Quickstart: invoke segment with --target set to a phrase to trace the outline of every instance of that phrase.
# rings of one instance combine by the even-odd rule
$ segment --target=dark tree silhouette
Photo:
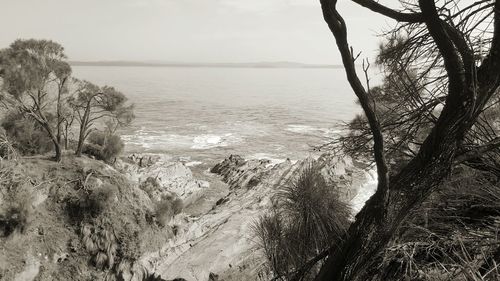
[[[387,50],[396,52],[390,55],[401,63],[403,68],[417,70],[417,81],[427,80],[424,87],[428,91],[427,102],[436,97],[440,106],[427,134],[422,137],[423,141],[416,146],[415,154],[408,157],[407,162],[396,171],[391,171],[387,162],[383,127],[377,115],[369,87],[365,87],[356,73],[355,56],[347,38],[347,25],[338,10],[336,0],[320,0],[325,20],[334,36],[341,55],[347,78],[363,109],[372,137],[374,159],[377,167],[378,185],[375,193],[356,217],[340,247],[331,250],[316,279],[321,280],[366,280],[369,269],[373,266],[374,259],[386,246],[409,213],[420,205],[430,194],[438,189],[456,163],[475,159],[480,161],[481,155],[499,147],[500,139],[494,135],[488,140],[478,140],[475,133],[481,125],[478,120],[498,94],[500,83],[500,0],[478,1],[466,6],[457,1],[442,1],[437,8],[434,0],[420,0],[416,3],[404,2],[402,11],[392,9],[372,0],[352,0],[357,3],[381,15],[395,20],[399,23],[392,34],[392,39],[402,32],[405,36],[392,42],[397,48]],[[442,93],[441,97],[435,96]]]

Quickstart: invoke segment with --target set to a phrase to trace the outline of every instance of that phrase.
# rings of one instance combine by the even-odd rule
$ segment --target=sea
[[[360,113],[360,107],[355,103],[356,99],[346,80],[344,70],[339,68],[263,68],[181,67],[73,66],[73,76],[101,85],[110,85],[124,93],[135,106],[135,119],[131,125],[119,131],[126,145],[126,154],[141,153],[167,154],[180,158],[189,165],[212,164],[220,161],[232,154],[240,155],[248,159],[268,159],[277,163],[286,159],[296,160],[321,153],[314,149],[328,142],[343,131],[343,125]]]

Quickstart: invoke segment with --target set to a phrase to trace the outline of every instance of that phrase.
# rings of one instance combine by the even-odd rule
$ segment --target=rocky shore
[[[0,240],[1,251],[7,259],[0,258],[0,279],[25,281],[40,280],[62,280],[67,277],[78,281],[103,277],[109,269],[121,280],[140,281],[153,274],[165,280],[239,280],[256,280],[262,273],[263,258],[254,243],[252,228],[256,220],[270,208],[273,195],[282,186],[296,177],[302,169],[313,164],[320,169],[326,181],[339,192],[343,201],[354,202],[369,177],[366,171],[352,163],[351,159],[325,154],[316,159],[310,158],[297,161],[287,160],[279,164],[263,159],[246,159],[237,155],[232,155],[209,169],[189,165],[166,155],[144,154],[123,158],[111,166],[89,158],[68,157],[60,164],[42,158],[24,159],[16,163],[5,163],[1,171],[11,179],[6,186],[22,184],[27,192],[18,194],[12,189],[0,189],[0,203],[8,199],[31,194],[24,205],[29,216],[25,229]],[[79,274],[72,273],[71,268],[78,268]]]
[[[262,256],[256,249],[252,235],[252,225],[270,207],[273,194],[285,183],[294,179],[302,169],[312,164],[320,168],[321,172],[328,183],[340,193],[342,200],[350,201],[358,194],[359,190],[369,178],[365,170],[355,166],[350,158],[343,158],[325,154],[317,159],[309,158],[298,161],[288,161],[278,164],[273,164],[268,160],[249,160],[237,155],[232,155],[210,169],[208,180],[201,181],[194,178],[188,167],[179,163],[173,163],[159,159],[153,165],[135,170],[129,170],[129,178],[139,182],[151,176],[159,178],[165,190],[177,192],[185,201],[185,211],[175,216],[170,224],[176,229],[176,235],[161,249],[144,257],[152,266],[153,270],[167,280],[181,277],[187,280],[207,280],[209,275],[217,276],[222,280],[254,280],[261,274]],[[202,201],[207,202],[202,210],[192,206]]]

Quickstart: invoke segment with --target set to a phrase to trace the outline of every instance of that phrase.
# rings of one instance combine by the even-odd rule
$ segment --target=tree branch
[[[387,195],[389,188],[389,172],[384,153],[384,142],[381,127],[377,117],[370,103],[370,99],[359,78],[357,75],[352,53],[347,40],[347,28],[343,19],[336,9],[337,0],[321,0],[324,18],[335,38],[339,50],[341,54],[343,64],[346,72],[347,78],[359,101],[364,111],[374,138],[374,156],[377,168],[378,180],[378,184],[377,191],[375,195],[380,197],[379,201],[382,206],[386,203]]]
[[[500,147],[500,137],[496,137],[496,138],[485,144],[480,146],[475,147],[474,149],[466,152],[456,157],[455,162],[457,164],[463,163],[469,160],[480,157],[483,154],[487,152],[491,151]]]
[[[445,28],[445,23],[439,18],[434,1],[432,0],[419,0],[419,4],[423,14],[427,28],[435,43],[444,61],[444,65],[449,78],[449,93],[447,102],[453,102],[451,101],[459,102],[460,100],[455,98],[457,95],[461,95],[466,87],[465,84],[465,78],[464,67],[453,41]]]
[[[399,22],[418,23],[423,22],[423,17],[421,13],[405,13],[391,9],[379,3],[372,0],[351,0],[354,2],[375,12],[391,18]]]

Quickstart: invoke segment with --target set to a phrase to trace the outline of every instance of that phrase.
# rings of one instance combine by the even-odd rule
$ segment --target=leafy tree
[[[99,123],[105,125],[109,128],[110,133],[114,133],[118,127],[128,125],[134,119],[133,110],[133,105],[126,105],[127,98],[113,87],[105,86],[101,88],[87,81],[79,82],[77,94],[67,100],[76,113],[76,119],[80,125],[78,142],[75,154],[80,157],[85,141]]]
[[[27,118],[17,111],[9,111],[4,117],[1,123],[2,128],[5,130],[5,134],[12,143],[14,149],[23,155],[33,155],[46,153],[50,151],[52,146],[52,142],[46,131],[34,120],[30,118]]]
[[[374,93],[379,98],[372,98],[372,90],[363,84],[357,73],[355,65],[356,56],[348,42],[346,23],[337,9],[337,0],[320,0],[325,20],[334,36],[341,55],[347,78],[366,116],[357,120],[367,124],[371,135],[369,143],[373,145],[373,158],[377,167],[378,179],[377,190],[360,212],[346,234],[344,242],[337,248],[332,248],[316,279],[321,280],[368,280],[371,268],[379,261],[373,258],[384,250],[395,234],[398,228],[416,208],[434,192],[440,189],[442,183],[456,164],[476,162],[484,169],[492,168],[485,156],[499,148],[500,140],[494,129],[484,130],[484,117],[498,98],[500,83],[500,1],[479,1],[469,4],[458,1],[444,1],[436,3],[432,0],[420,0],[416,2],[402,2],[402,11],[389,8],[373,0],[352,0],[357,3],[381,15],[399,22],[393,32],[389,32],[389,46],[380,58],[391,65],[390,72],[401,70],[416,76],[405,80],[422,83],[415,87],[418,91],[385,90],[390,96],[382,96],[384,92]],[[404,161],[396,169],[389,163],[393,158],[386,149],[399,142],[388,141],[390,132],[384,130],[384,120],[378,112],[381,100],[394,97],[395,93],[401,93],[401,104],[408,106],[412,102],[420,100],[420,105],[413,107],[422,109],[427,114],[421,114],[428,127],[420,133],[413,132],[411,137],[417,140],[410,149],[412,153],[404,156]],[[406,110],[416,116],[418,109]]]
[[[66,87],[66,82],[71,72],[69,64],[65,61],[66,57],[62,46],[52,41],[31,39],[29,40],[17,40],[7,48],[0,51],[0,77],[2,78],[1,99],[3,104],[10,108],[15,108],[25,115],[33,119],[46,131],[53,143],[55,151],[55,160],[59,162],[61,158],[60,135],[61,113],[60,109],[61,105],[61,97]],[[53,95],[56,95],[56,122],[55,127],[50,123],[49,116],[54,106]]]

